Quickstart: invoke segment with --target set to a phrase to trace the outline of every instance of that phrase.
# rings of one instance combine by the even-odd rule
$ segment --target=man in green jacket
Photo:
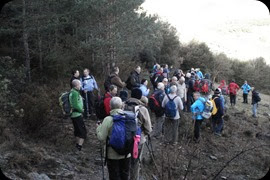
[[[129,180],[130,162],[130,160],[131,154],[128,154],[127,157],[118,154],[112,147],[108,146],[107,147],[107,165],[109,173],[109,179],[112,180]],[[101,125],[98,125],[96,132],[97,132],[97,138],[105,144],[106,144],[106,140],[110,137],[112,130],[113,123],[113,119],[112,116],[107,116],[103,121]],[[122,111],[123,104],[122,100],[118,97],[113,97],[110,102],[111,109],[110,114],[111,115],[123,114],[123,109]]]
[[[76,147],[80,152],[83,144],[87,134],[86,129],[83,118],[82,114],[84,111],[83,106],[83,102],[82,98],[80,94],[81,84],[80,80],[75,79],[75,80],[72,81],[72,85],[73,87],[70,93],[69,98],[70,103],[72,111],[71,117],[74,127],[74,134],[76,138]]]

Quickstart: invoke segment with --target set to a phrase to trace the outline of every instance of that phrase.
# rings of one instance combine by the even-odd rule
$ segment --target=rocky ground
[[[184,113],[181,120],[179,131],[179,142],[177,146],[165,145],[162,143],[162,139],[152,139],[154,158],[145,147],[144,154],[142,176],[141,180],[156,179],[212,179],[222,170],[216,179],[258,179],[264,176],[270,168],[270,106],[270,97],[262,94],[262,101],[259,107],[259,117],[255,119],[251,117],[251,104],[241,104],[241,96],[238,96],[237,106],[233,108],[229,107],[225,119],[225,125],[222,137],[215,136],[212,132],[207,121],[203,124],[200,144],[196,144],[191,141],[192,133],[192,127],[190,114]],[[83,151],[79,153],[75,151],[72,125],[69,119],[60,121],[54,125],[60,126],[58,136],[49,140],[33,140],[33,137],[26,136],[8,121],[1,119],[0,138],[0,162],[3,172],[12,179],[41,179],[45,180],[52,179],[86,179],[95,180],[102,179],[102,173],[100,149],[100,144],[95,135],[95,120],[87,120],[88,138],[85,143]],[[108,178],[105,168],[105,176]],[[234,157],[236,158],[229,162]]]

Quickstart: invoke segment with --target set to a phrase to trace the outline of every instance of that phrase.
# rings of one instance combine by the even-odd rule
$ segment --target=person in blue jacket
[[[84,69],[83,73],[83,77],[80,79],[82,86],[81,90],[82,92],[82,96],[84,100],[84,110],[85,108],[84,114],[84,118],[86,118],[92,115],[93,113],[93,108],[94,96],[93,92],[94,90],[98,90],[99,91],[97,83],[95,79],[90,73],[89,69]]]
[[[204,119],[202,115],[202,114],[204,110],[204,106],[205,106],[203,102],[207,101],[202,97],[201,96],[199,92],[195,92],[194,94],[194,98],[195,102],[193,103],[191,107],[191,111],[193,115],[194,125],[194,138],[195,142],[199,143],[200,133],[200,128],[202,123]]]
[[[248,103],[248,95],[251,90],[251,88],[248,84],[247,81],[245,81],[241,88],[243,91],[243,103],[249,104]]]
[[[199,68],[196,69],[196,74],[199,78],[200,79],[204,79],[203,73],[201,72]]]
[[[150,90],[147,86],[148,84],[148,80],[146,79],[142,79],[141,84],[139,89],[142,91],[142,95],[146,97],[148,97]]]

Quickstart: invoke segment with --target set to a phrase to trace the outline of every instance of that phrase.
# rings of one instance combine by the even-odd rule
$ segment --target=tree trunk
[[[31,76],[30,59],[29,49],[28,38],[28,33],[26,29],[26,4],[25,0],[22,0],[23,10],[22,8],[23,13],[22,11],[23,19],[23,40],[25,55],[25,60],[26,74],[27,82],[31,82]]]

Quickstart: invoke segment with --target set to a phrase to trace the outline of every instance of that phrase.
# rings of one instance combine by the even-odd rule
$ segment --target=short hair
[[[91,71],[87,68],[83,69],[89,72]]]
[[[78,69],[74,69],[71,71],[72,75],[75,75],[77,71],[80,71]]]
[[[185,82],[185,78],[183,76],[179,79],[184,82]]]
[[[141,84],[143,84],[148,80],[146,79],[142,79],[141,82]]]
[[[117,73],[115,72],[119,71],[119,67],[114,67],[112,71],[113,73]]]
[[[186,76],[188,78],[192,77],[191,76],[191,73],[187,73]]]
[[[173,76],[172,79],[173,80],[177,81],[178,80],[176,76]]]
[[[114,85],[110,85],[109,90],[110,91],[112,91],[116,88],[118,87]]]
[[[176,85],[174,85],[170,87],[170,92],[172,93],[176,93],[177,89]]]
[[[164,83],[160,82],[159,84],[158,82],[157,89],[161,89],[165,87]]]
[[[168,78],[164,78],[162,82],[166,81],[167,82],[168,82]]]
[[[141,68],[139,65],[134,68],[136,69]]]
[[[80,82],[81,84],[80,80],[76,79],[75,78],[72,82],[72,86],[73,88],[76,87]]]
[[[115,109],[121,109],[123,105],[123,103],[121,99],[122,98],[117,97],[113,97],[110,101],[110,106],[112,110]]]
[[[192,94],[195,95],[201,96],[200,92],[197,92],[197,91]]]

